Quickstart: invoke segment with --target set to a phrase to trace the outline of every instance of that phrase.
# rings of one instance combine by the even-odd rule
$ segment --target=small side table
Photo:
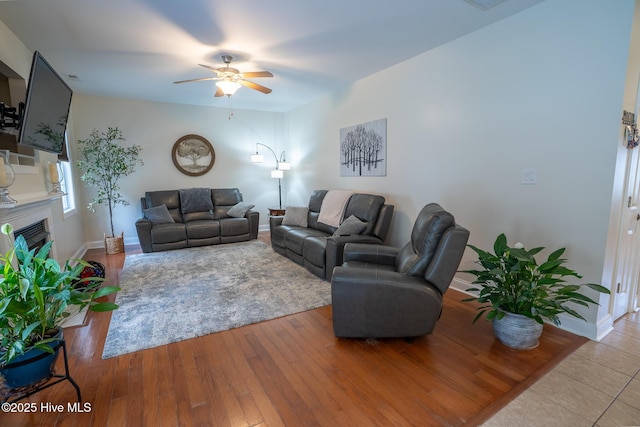
[[[285,214],[286,209],[284,208],[269,208],[269,215],[272,216],[284,216]]]

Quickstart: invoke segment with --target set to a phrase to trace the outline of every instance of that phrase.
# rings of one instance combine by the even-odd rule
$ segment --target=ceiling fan
[[[177,81],[173,83],[177,84],[191,82],[213,80],[217,80],[216,84],[217,88],[214,96],[219,97],[226,95],[231,97],[241,85],[261,92],[267,94],[271,93],[271,89],[248,80],[246,78],[274,77],[272,73],[268,71],[257,71],[241,73],[238,69],[229,66],[234,57],[227,55],[221,55],[222,59],[226,65],[225,67],[217,68],[202,64],[199,65],[216,73],[216,76]]]

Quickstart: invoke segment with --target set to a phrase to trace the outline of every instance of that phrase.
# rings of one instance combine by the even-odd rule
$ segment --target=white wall
[[[64,217],[61,200],[57,200],[52,207],[52,222],[50,226],[55,232],[55,251],[57,258],[61,260],[80,257],[85,251],[85,237],[82,231],[82,217],[76,213]],[[24,79],[28,80],[33,53],[0,21],[0,60]],[[47,160],[54,160],[57,156],[36,150],[36,158],[37,166],[26,173],[22,173],[16,167],[16,181],[10,188],[11,195],[17,199],[47,194],[48,189],[45,177],[45,165]]]
[[[105,130],[109,127],[117,127],[121,129],[126,140],[123,145],[136,144],[142,146],[142,159],[144,163],[135,173],[120,181],[121,192],[129,202],[129,206],[118,205],[114,212],[114,224],[116,235],[124,230],[126,242],[136,242],[135,221],[141,217],[140,197],[144,196],[145,191],[201,187],[221,188],[238,187],[243,194],[244,200],[255,204],[261,215],[260,223],[267,224],[268,208],[277,204],[278,198],[277,180],[270,179],[270,169],[275,168],[275,160],[271,154],[261,149],[266,161],[261,165],[250,163],[250,157],[255,151],[257,142],[265,143],[279,153],[286,148],[285,141],[283,114],[241,110],[234,110],[233,118],[229,120],[227,108],[202,107],[81,95],[76,95],[73,100],[75,141],[87,138],[92,129]],[[197,177],[184,175],[175,168],[171,160],[172,147],[179,138],[188,134],[197,134],[207,139],[212,145],[216,154],[215,164],[207,174]],[[110,234],[107,207],[99,206],[96,213],[85,212],[84,232],[90,245],[94,246],[102,240],[104,233]],[[95,190],[82,187],[79,192],[81,206],[86,208]]]
[[[392,245],[405,244],[417,213],[424,204],[436,200],[455,215],[458,222],[471,229],[470,243],[490,249],[497,234],[505,232],[511,244],[522,240],[526,246],[566,247],[570,265],[591,282],[600,282],[602,278],[623,93],[634,1],[604,1],[558,0],[543,3],[514,16],[362,80],[347,89],[289,112],[290,138],[301,163],[290,186],[297,202],[302,202],[313,188],[346,188],[383,194],[397,207],[390,238]],[[388,156],[387,177],[374,178],[340,178],[339,173],[339,128],[387,117]],[[521,171],[526,168],[538,169],[537,185],[521,185]],[[595,336],[596,308],[585,314],[589,321],[583,334]],[[466,254],[462,268],[468,267],[473,254]]]

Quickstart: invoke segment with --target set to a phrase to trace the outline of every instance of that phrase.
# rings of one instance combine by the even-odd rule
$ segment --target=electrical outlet
[[[537,184],[537,169],[522,169],[521,183],[524,185],[530,185]]]

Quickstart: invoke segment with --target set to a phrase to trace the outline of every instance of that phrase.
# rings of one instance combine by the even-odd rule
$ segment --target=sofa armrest
[[[269,219],[269,223],[271,228],[278,226],[279,226],[282,224],[284,217],[285,216],[270,216]]]
[[[333,236],[327,237],[325,259],[325,276],[326,280],[331,280],[332,272],[335,266],[341,265],[343,261],[343,252],[346,244],[360,243],[374,245],[382,245],[383,241],[376,237],[371,235],[357,235]]]
[[[392,246],[351,243],[347,245],[346,244],[343,255],[343,262],[352,261],[358,261],[362,262],[392,266],[395,266],[396,257],[400,249]]]
[[[259,212],[251,210],[245,214],[245,217],[249,220],[250,236],[251,239],[257,239],[258,234],[259,220]]]
[[[269,228],[270,236],[273,246],[273,232],[275,228],[281,226],[284,216],[270,216],[269,219]]]
[[[152,246],[151,234],[152,224],[147,218],[142,218],[137,220],[135,224],[140,246],[144,253],[148,253],[153,251]]]

